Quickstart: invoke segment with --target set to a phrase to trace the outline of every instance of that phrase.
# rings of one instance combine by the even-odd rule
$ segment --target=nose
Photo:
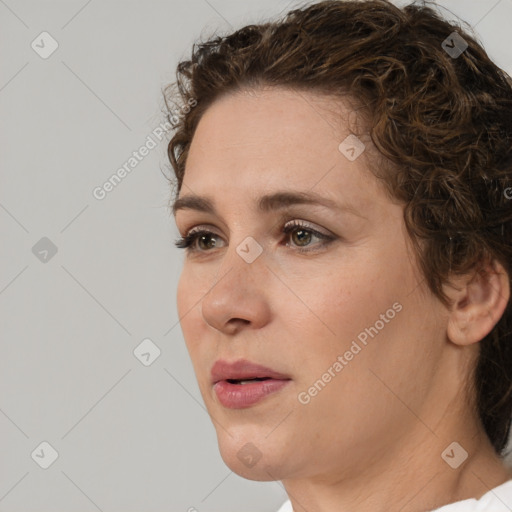
[[[204,297],[201,304],[202,315],[205,321],[213,328],[225,334],[234,334],[245,328],[260,328],[270,321],[271,311],[267,293],[266,284],[271,273],[267,268],[264,262],[264,252],[255,260],[249,263],[236,252],[236,247],[228,249],[208,292]]]

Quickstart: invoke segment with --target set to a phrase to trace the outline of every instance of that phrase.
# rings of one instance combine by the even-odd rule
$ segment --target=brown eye
[[[218,240],[221,238],[217,234],[207,230],[202,229],[200,230],[190,230],[187,235],[174,241],[176,247],[185,249],[189,252],[208,252],[210,249],[218,247]]]
[[[291,243],[286,243],[286,247],[296,247],[296,251],[302,253],[311,252],[316,250],[322,248],[335,239],[335,237],[320,232],[298,221],[294,221],[281,229],[287,235],[286,239],[291,241]],[[221,237],[215,233],[204,229],[191,229],[187,235],[175,241],[176,247],[185,249],[190,253],[194,252],[199,253],[205,253],[213,249],[221,247],[223,242]],[[321,243],[312,244],[314,238],[321,240]]]
[[[330,241],[334,240],[334,237],[320,232],[299,221],[293,221],[293,222],[284,226],[283,230],[288,236],[291,242],[290,246],[295,246],[297,247],[296,251],[303,253],[310,252],[323,247],[327,245]],[[321,240],[321,243],[314,244],[312,242],[314,238]],[[312,245],[312,249],[308,247]]]
[[[212,233],[205,233],[203,234],[198,236],[197,241],[200,250],[207,250],[215,247],[216,245],[216,235]]]
[[[292,232],[292,238],[295,244],[299,246],[307,246],[311,240],[313,234],[309,231],[301,228],[299,229],[297,231],[297,229]]]

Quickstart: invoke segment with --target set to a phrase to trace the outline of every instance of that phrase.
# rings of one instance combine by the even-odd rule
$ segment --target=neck
[[[477,499],[495,487],[512,478],[512,470],[505,465],[495,452],[486,435],[475,437],[471,443],[469,439],[459,443],[468,453],[468,457],[457,470],[449,466],[441,456],[450,443],[436,438],[427,451],[423,443],[415,449],[408,443],[404,443],[402,450],[393,452],[393,464],[388,460],[374,460],[367,472],[354,475],[342,475],[337,478],[330,475],[317,475],[313,478],[282,480],[292,503],[294,512],[388,512],[393,509],[402,512],[422,512],[435,509],[447,504],[471,498]],[[425,460],[425,453],[432,454],[429,461]],[[455,448],[453,458],[459,457]],[[449,456],[452,452],[446,452],[445,457]]]
[[[414,412],[414,425],[405,436],[398,433],[395,438],[389,437],[386,442],[367,443],[373,449],[363,448],[357,462],[343,467],[326,466],[323,473],[303,475],[299,478],[283,479],[283,483],[292,503],[294,512],[386,512],[393,509],[402,512],[422,512],[435,509],[447,504],[472,498],[477,499],[495,487],[512,478],[512,469],[506,466],[496,452],[485,432],[475,408],[460,400],[467,388],[466,384],[449,376],[455,373],[442,370],[448,377],[433,380],[432,392],[419,411]]]

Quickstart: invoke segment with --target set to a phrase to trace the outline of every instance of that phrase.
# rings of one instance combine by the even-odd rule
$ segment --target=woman
[[[411,5],[400,9],[386,0],[348,1],[330,0],[292,11],[282,20],[251,26],[195,46],[191,59],[178,64],[178,96],[170,86],[166,99],[186,106],[167,149],[177,180],[173,211],[181,236],[176,245],[188,249],[176,295],[182,330],[206,407],[216,428],[221,457],[234,472],[250,480],[282,481],[290,500],[279,510],[299,512],[356,511],[499,511],[512,509],[512,470],[503,463],[512,412],[512,309],[510,300],[512,251],[512,89],[507,75],[494,64],[474,38],[427,6]]]

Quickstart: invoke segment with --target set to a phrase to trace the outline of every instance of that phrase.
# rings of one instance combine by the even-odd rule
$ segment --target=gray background
[[[171,245],[178,234],[166,206],[171,191],[161,172],[169,172],[163,140],[102,201],[94,198],[91,191],[102,184],[141,146],[163,120],[161,87],[174,80],[175,66],[199,36],[262,20],[298,3],[287,1],[190,0],[68,1],[0,0],[0,97],[2,185],[0,191],[0,225],[2,240],[0,286],[1,342],[0,373],[0,512],[61,511],[147,512],[154,511],[269,511],[275,510],[286,496],[279,482],[259,483],[242,479],[225,467],[218,452],[215,433],[201,400],[177,318],[175,296],[183,255]],[[474,26],[492,59],[512,75],[512,0],[443,1],[442,3]],[[148,367],[135,357],[133,350],[147,337],[162,351]],[[58,49],[45,60],[30,45],[34,41],[47,52],[51,41],[37,37],[45,30],[58,42]],[[42,442],[48,442],[60,455],[47,470],[39,467],[52,456]],[[58,250],[54,256],[47,241],[38,242],[46,236]]]

